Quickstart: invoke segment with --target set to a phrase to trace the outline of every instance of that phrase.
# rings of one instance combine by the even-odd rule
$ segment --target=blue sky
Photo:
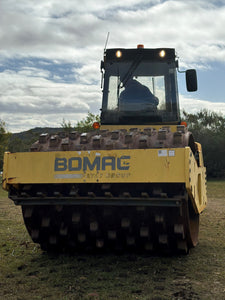
[[[99,67],[107,34],[110,33],[108,48],[123,47],[135,48],[137,44],[142,43],[148,48],[168,47],[175,48],[178,54],[180,63],[180,69],[196,68],[198,73],[198,82],[199,90],[195,93],[188,93],[185,88],[185,81],[184,74],[178,74],[178,78],[181,108],[194,113],[204,108],[225,114],[225,97],[224,93],[225,75],[225,1],[185,0],[122,0],[99,1],[85,0],[81,1],[75,0],[19,0],[0,0],[0,7],[1,14],[0,27],[0,119],[6,122],[9,131],[16,132],[36,127],[55,126],[60,126],[63,119],[70,122],[74,125],[90,111],[97,114],[101,106],[100,74]]]

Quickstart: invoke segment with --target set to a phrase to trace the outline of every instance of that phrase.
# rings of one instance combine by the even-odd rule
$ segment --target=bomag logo
[[[54,170],[57,171],[78,171],[97,170],[97,171],[101,170],[103,171],[107,169],[112,170],[129,170],[130,166],[129,159],[130,161],[130,156],[123,156],[117,157],[109,156],[99,157],[101,156],[95,157],[95,159],[91,161],[90,161],[89,157],[84,156],[86,157],[72,157],[68,159],[66,158],[55,158],[55,163]]]

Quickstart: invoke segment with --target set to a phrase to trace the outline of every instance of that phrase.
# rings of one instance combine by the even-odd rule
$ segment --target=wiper
[[[127,72],[119,83],[118,86],[118,90],[126,85],[126,84],[133,75],[134,72],[140,63],[143,57],[143,54],[142,53],[138,53],[132,64]],[[123,83],[122,87],[121,84],[121,83]]]
[[[119,82],[117,86],[117,94],[118,108],[119,106],[119,99],[120,89],[124,87],[131,77],[133,76],[134,72],[140,63],[143,57],[143,55],[142,53],[138,53],[135,58],[133,62],[127,72],[122,79],[123,80],[119,80],[119,74],[118,76],[118,80]],[[122,82],[122,86],[121,84]]]

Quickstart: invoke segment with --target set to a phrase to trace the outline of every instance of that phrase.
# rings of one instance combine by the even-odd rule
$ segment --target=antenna
[[[101,80],[101,90],[103,87],[104,75],[103,71],[104,67],[104,61],[101,61],[101,67],[100,67],[102,75]],[[105,54],[107,45],[109,38],[109,36],[110,32],[107,33],[106,42],[105,43],[103,57]]]
[[[110,32],[108,32],[107,35],[104,49],[104,53],[106,50],[106,48],[108,43]]]

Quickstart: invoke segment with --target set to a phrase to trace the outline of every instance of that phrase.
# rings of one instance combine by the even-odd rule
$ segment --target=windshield
[[[115,62],[107,66],[105,71],[103,95],[102,118],[102,124],[149,124],[159,122],[177,122],[179,118],[178,96],[176,86],[176,69],[174,64],[146,62],[140,62],[130,73],[129,71],[132,66],[132,62]]]

